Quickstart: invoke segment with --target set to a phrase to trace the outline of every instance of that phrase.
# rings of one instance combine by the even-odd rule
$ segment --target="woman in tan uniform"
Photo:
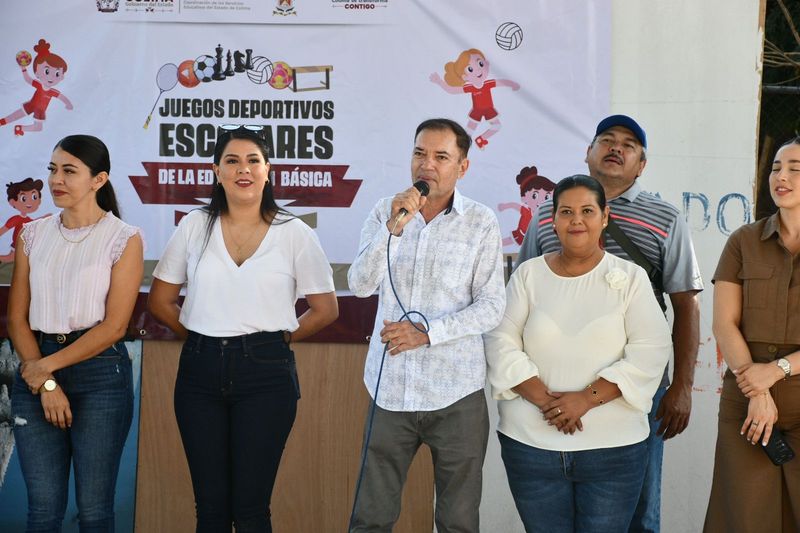
[[[720,405],[713,483],[704,530],[708,532],[745,533],[754,532],[800,532],[800,457],[775,467],[761,447],[766,444],[775,428],[783,431],[786,443],[800,456],[800,367],[800,140],[799,136],[783,145],[776,154],[769,179],[770,195],[779,209],[774,215],[740,228],[731,235],[723,251],[715,275],[713,330],[720,350],[729,368],[724,377]]]

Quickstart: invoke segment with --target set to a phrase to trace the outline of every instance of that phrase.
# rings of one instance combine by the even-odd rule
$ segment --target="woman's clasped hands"
[[[561,392],[555,392],[547,390],[547,395],[546,402],[539,406],[548,425],[553,425],[562,433],[571,435],[578,431],[583,431],[583,427],[581,419],[592,406],[591,401],[583,391]]]

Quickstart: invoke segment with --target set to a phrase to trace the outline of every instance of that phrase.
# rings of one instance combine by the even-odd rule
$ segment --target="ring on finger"
[[[562,413],[561,409],[559,408],[557,408],[557,415],[561,415]]]

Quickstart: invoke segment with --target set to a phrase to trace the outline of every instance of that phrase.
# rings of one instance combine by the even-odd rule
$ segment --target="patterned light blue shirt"
[[[491,330],[500,323],[505,307],[501,234],[495,214],[487,207],[462,196],[456,189],[451,210],[440,213],[427,224],[419,213],[404,227],[401,237],[392,237],[390,253],[394,286],[406,310],[417,310],[428,318],[430,344],[394,356],[386,355],[377,401],[381,408],[394,411],[431,411],[446,407],[485,386],[486,363],[482,334]],[[379,335],[384,319],[397,322],[403,314],[392,292],[387,273],[387,244],[390,234],[385,224],[390,216],[392,198],[384,198],[376,204],[365,223],[361,233],[359,252],[348,273],[349,287],[357,297],[368,297],[379,289],[379,304],[365,367],[364,382],[373,397],[384,347]]]

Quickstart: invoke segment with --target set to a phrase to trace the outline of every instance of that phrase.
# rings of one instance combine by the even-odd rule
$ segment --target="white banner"
[[[111,149],[111,177],[126,221],[144,228],[148,260],[158,259],[180,216],[204,203],[212,183],[211,154],[218,124],[265,125],[271,140],[275,193],[280,205],[313,221],[331,263],[349,263],[355,255],[361,223],[376,200],[408,187],[414,128],[424,119],[443,115],[466,126],[481,146],[472,145],[470,170],[459,186],[463,193],[497,210],[509,253],[516,251],[528,208],[546,196],[549,182],[585,170],[583,157],[597,121],[608,112],[610,64],[610,1],[524,0],[429,2],[406,0],[274,0],[119,0],[61,0],[5,0],[0,45],[0,116],[8,122],[0,127],[0,180],[15,184],[31,178],[45,181],[41,206],[22,205],[18,195],[0,209],[0,220],[8,229],[0,238],[0,256],[10,251],[12,230],[21,217],[34,218],[56,212],[46,187],[47,165],[53,145],[66,134],[87,133],[101,137]],[[35,63],[48,44],[50,55]]]

